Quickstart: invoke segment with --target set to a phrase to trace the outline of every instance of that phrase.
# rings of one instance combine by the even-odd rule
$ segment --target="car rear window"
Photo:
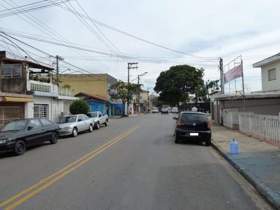
[[[76,122],[76,120],[77,116],[65,116],[67,117],[63,117],[60,121],[60,123],[69,123]]]
[[[92,112],[87,114],[88,117],[93,117],[91,118],[97,117],[97,113],[96,112]]]
[[[185,123],[190,122],[203,122],[208,121],[208,119],[206,115],[205,114],[189,113],[182,113],[180,118],[181,122]]]

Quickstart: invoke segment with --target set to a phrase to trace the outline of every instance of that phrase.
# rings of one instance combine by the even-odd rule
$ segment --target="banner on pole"
[[[224,74],[224,83],[230,82],[231,81],[237,78],[242,77],[243,73],[243,67],[242,62],[240,65],[236,66],[228,71]]]

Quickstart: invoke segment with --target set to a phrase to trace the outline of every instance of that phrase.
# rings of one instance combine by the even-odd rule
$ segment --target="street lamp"
[[[140,77],[145,75],[149,72],[145,72],[143,73],[138,75],[137,77],[138,81],[138,86],[140,82]]]

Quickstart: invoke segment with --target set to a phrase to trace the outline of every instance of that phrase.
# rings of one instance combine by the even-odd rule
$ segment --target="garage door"
[[[0,106],[0,127],[1,127],[8,122],[12,120],[19,119],[25,118],[24,117],[24,110],[23,106]]]

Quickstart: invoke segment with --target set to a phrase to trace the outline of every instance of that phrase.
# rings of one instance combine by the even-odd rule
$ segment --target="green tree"
[[[209,81],[209,79],[206,83],[206,87],[209,92],[210,89],[210,92],[215,92],[219,91],[220,87],[219,86],[219,80],[215,80]]]
[[[123,105],[129,100],[131,101],[133,97],[134,94],[138,94],[141,90],[141,85],[135,84],[128,84],[122,81],[118,81],[118,82],[112,85],[111,88],[110,94],[113,99],[119,99],[122,101]],[[125,114],[124,112],[123,115]]]
[[[87,114],[89,111],[89,107],[87,103],[83,100],[77,100],[73,102],[70,106],[70,110],[71,114]]]
[[[204,93],[203,88],[204,84],[203,79],[204,69],[198,69],[194,67],[187,65],[177,65],[176,66],[172,66],[169,70],[161,72],[157,79],[156,84],[154,89],[159,95],[159,100],[164,102],[172,106],[179,105],[180,102],[185,102],[189,100],[189,95],[194,93],[197,98]]]

